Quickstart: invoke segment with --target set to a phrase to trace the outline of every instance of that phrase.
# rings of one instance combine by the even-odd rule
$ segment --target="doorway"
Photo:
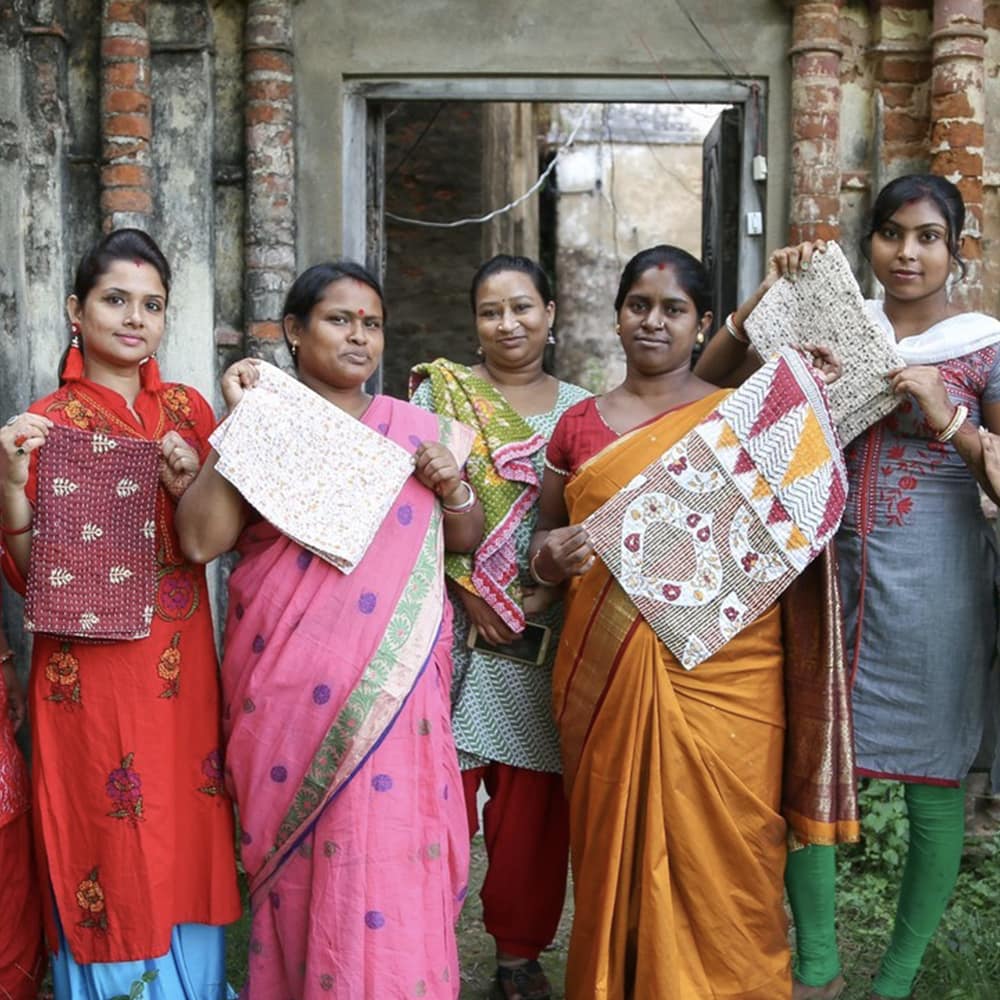
[[[413,363],[442,355],[467,363],[473,360],[474,339],[467,287],[478,262],[496,252],[522,253],[539,259],[556,282],[560,341],[556,359],[558,375],[599,391],[618,381],[623,367],[612,329],[612,301],[621,266],[637,250],[657,242],[674,243],[703,258],[712,271],[718,318],[757,285],[762,274],[764,185],[753,179],[753,157],[761,154],[764,90],[756,81],[542,80],[351,80],[345,110],[344,248],[384,276],[389,310],[383,391],[405,396],[406,374]]]

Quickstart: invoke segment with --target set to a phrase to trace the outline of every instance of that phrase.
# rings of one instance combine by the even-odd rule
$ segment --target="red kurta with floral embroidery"
[[[232,804],[224,791],[220,752],[220,706],[217,664],[204,569],[184,561],[173,526],[174,502],[161,486],[157,498],[157,591],[150,636],[136,641],[88,643],[35,635],[31,687],[36,838],[43,885],[50,879],[61,923],[74,958],[80,963],[120,961],[161,956],[169,950],[172,926],[184,923],[226,924],[239,918],[240,904],[235,875]],[[60,424],[119,436],[158,440],[174,429],[205,458],[215,417],[205,400],[193,390],[175,383],[141,391],[131,412],[119,394],[87,380],[71,381],[29,408]],[[25,582],[7,556],[2,566],[11,584],[23,591]],[[50,946],[56,945],[51,912],[47,924]],[[36,487],[34,464],[27,494],[33,499]]]

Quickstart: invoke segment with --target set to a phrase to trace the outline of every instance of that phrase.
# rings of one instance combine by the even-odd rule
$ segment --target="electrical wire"
[[[741,82],[732,66],[711,42],[693,16],[680,0],[674,0],[677,7],[684,15],[705,45],[713,55],[720,66],[734,82]]]
[[[516,208],[539,190],[552,172],[561,157],[571,148],[578,133],[584,122],[592,104],[587,104],[565,143],[561,146],[545,169],[530,188],[513,201],[482,216],[465,218],[446,222],[437,222],[405,217],[386,211],[384,216],[396,222],[427,228],[448,229],[469,225],[485,223]]]
[[[407,161],[423,140],[430,130],[448,102],[442,101],[438,105],[433,114],[422,130],[420,134],[404,153],[386,177],[384,183],[387,185],[394,177],[400,169]]]

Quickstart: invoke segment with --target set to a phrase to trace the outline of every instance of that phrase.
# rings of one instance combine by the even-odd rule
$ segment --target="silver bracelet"
[[[467,491],[467,498],[459,504],[455,505],[451,505],[445,504],[442,500],[442,507],[445,512],[455,514],[463,514],[472,509],[476,502],[477,498],[472,486],[465,480],[461,480]]]
[[[737,327],[734,320],[735,312],[731,312],[726,318],[724,324],[725,328],[730,336],[739,343],[747,347],[750,343],[750,340],[744,331]]]

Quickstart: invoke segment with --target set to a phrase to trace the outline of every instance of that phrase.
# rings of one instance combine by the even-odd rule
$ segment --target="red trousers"
[[[487,766],[462,772],[470,835],[479,831],[477,797],[480,782],[484,783],[489,798],[483,809],[483,831],[489,864],[481,891],[485,929],[493,936],[501,953],[534,960],[555,936],[564,903],[568,864],[568,809],[561,775],[534,771],[495,762]]]
[[[0,997],[12,1000],[35,1000],[44,976],[46,963],[42,937],[41,900],[33,857],[31,815],[28,811],[0,828]]]

